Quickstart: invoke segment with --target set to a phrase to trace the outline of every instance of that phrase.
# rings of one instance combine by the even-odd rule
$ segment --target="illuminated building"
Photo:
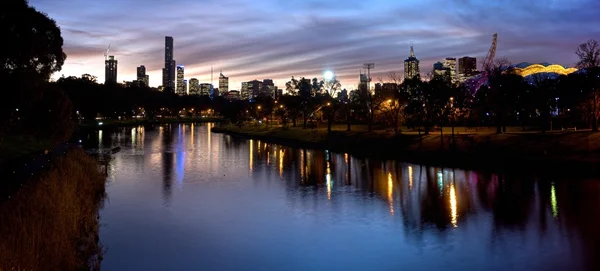
[[[459,58],[458,61],[458,66],[459,74],[462,75],[467,76],[471,76],[477,73],[477,64],[476,58],[472,57],[464,56],[466,57]]]
[[[444,60],[443,65],[444,68],[449,70],[450,75],[450,79],[451,83],[456,84],[458,80],[457,75],[457,65],[456,58],[451,58],[449,57]]]
[[[118,62],[115,58],[114,56],[109,56],[105,61],[105,84],[116,84],[117,80],[117,68]]]
[[[200,87],[198,79],[194,78],[191,78],[189,81],[189,95],[200,95]]]
[[[177,68],[177,86],[176,84],[177,89],[176,94],[181,96],[186,94],[183,83],[184,81],[184,66],[180,65],[178,65]]]
[[[261,90],[259,94],[261,96],[270,96],[276,99],[275,94],[276,96],[276,91],[277,89],[272,79],[264,79],[262,83]]]
[[[187,80],[183,80],[183,92],[186,96],[188,92],[188,82]]]
[[[200,86],[200,95],[203,96],[209,96],[211,91],[212,85],[209,83],[201,83]]]
[[[225,97],[228,100],[239,100],[240,98],[240,91],[235,90],[231,90],[230,92],[229,90]]]
[[[262,86],[263,82],[256,80],[252,80],[254,81],[242,82],[241,97],[243,99],[253,99],[259,96]]]
[[[144,65],[140,65],[142,66],[137,67],[137,81],[140,86],[145,86],[146,88],[149,84],[149,77],[150,76],[146,75],[146,69]]]
[[[240,96],[242,100],[247,100],[249,99],[249,95],[248,82],[242,82],[241,87],[241,89]]]
[[[173,58],[174,54],[173,55],[174,47],[173,49],[174,43],[172,37],[166,36],[165,39],[165,60],[164,67],[162,71],[163,80],[162,84],[163,88],[170,92],[175,92],[175,71],[176,63]]]
[[[413,47],[411,44],[410,51],[410,57],[408,58],[404,61],[404,78],[407,79],[412,79],[420,77],[419,65],[419,61],[415,56]]]
[[[219,88],[218,86],[219,91],[223,96],[227,94],[229,90],[228,86],[229,80],[229,78],[220,73],[219,80]]]
[[[444,63],[440,62],[438,62],[433,64],[433,72],[434,76],[440,76],[447,77],[449,80],[450,76],[450,69],[444,66]]]

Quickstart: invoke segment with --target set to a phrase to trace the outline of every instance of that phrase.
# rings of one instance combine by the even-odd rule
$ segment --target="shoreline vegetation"
[[[212,132],[256,139],[278,144],[307,148],[322,149],[338,152],[346,152],[358,156],[400,160],[412,163],[422,163],[439,166],[469,169],[509,171],[519,171],[525,169],[555,173],[574,174],[566,168],[578,171],[577,174],[595,174],[599,171],[596,167],[600,162],[600,134],[587,131],[555,131],[543,133],[535,132],[521,132],[521,127],[514,127],[515,131],[496,135],[491,128],[473,128],[455,127],[454,144],[450,128],[444,127],[442,138],[439,130],[423,136],[421,141],[417,132],[409,131],[399,134],[386,130],[362,131],[353,127],[354,131],[348,132],[342,127],[335,128],[329,133],[324,128],[312,129],[303,129],[299,127],[262,126],[248,125],[241,127],[229,124],[212,128]]]
[[[97,162],[80,149],[74,149],[52,162],[49,169],[36,178],[28,181],[9,200],[0,202],[0,270],[99,270],[102,257],[102,247],[99,242],[99,210],[102,206],[105,195],[105,177],[100,172]]]

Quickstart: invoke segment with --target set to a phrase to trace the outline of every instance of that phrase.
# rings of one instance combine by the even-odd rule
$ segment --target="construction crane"
[[[106,50],[104,54],[105,58],[105,60],[108,60],[108,56],[111,45],[112,44],[109,44],[107,49]]]
[[[496,50],[497,44],[497,39],[498,35],[496,32],[493,36],[493,39],[492,44],[488,53],[486,57],[483,62],[482,71],[487,72],[493,67]]]

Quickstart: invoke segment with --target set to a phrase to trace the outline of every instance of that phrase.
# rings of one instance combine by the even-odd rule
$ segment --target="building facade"
[[[177,68],[177,77],[176,94],[179,95],[186,95],[187,93],[185,92],[183,83],[184,81],[184,66],[180,65],[178,65]]]
[[[165,56],[164,67],[162,71],[162,84],[163,88],[167,91],[174,92],[175,90],[176,63],[174,59],[173,60],[174,54],[174,42],[172,37],[166,36],[165,39]]]
[[[227,91],[229,92],[225,95],[224,95],[227,100],[239,100],[240,98],[240,92],[236,90],[230,90],[232,91]]]
[[[456,58],[453,58],[449,57],[445,59],[443,65],[449,72],[450,81],[452,84],[456,84],[458,82],[457,71],[457,63]]]
[[[187,80],[183,80],[183,92],[186,96],[188,93],[188,82]]]
[[[137,81],[140,86],[148,87],[149,85],[149,77],[146,73],[146,69],[144,65],[140,65],[142,66],[137,67]]]
[[[466,57],[459,58],[458,61],[458,66],[459,74],[461,74],[469,76],[476,74],[477,70],[477,63],[476,58],[472,57],[464,56]]]
[[[117,68],[118,62],[115,58],[114,56],[109,56],[105,61],[105,84],[116,84],[117,82]]]
[[[212,87],[213,86],[209,83],[201,83],[200,86],[200,95],[203,96],[210,96]]]
[[[229,78],[220,73],[219,80],[219,84],[218,88],[220,93],[224,96],[227,94],[228,94],[229,88],[228,86],[229,82]]]
[[[404,78],[407,79],[411,79],[420,78],[419,61],[415,56],[413,46],[411,46],[410,49],[410,56],[404,62]]]
[[[189,95],[200,95],[200,89],[199,80],[195,78],[191,78],[189,81]]]

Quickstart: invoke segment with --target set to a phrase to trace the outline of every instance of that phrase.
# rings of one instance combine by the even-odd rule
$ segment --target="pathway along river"
[[[107,250],[102,264],[103,270],[505,270],[600,270],[600,180],[555,179],[551,176],[511,176],[370,159],[357,158],[347,154],[287,147],[210,132],[211,124],[147,126],[94,132],[84,139],[88,147],[110,148],[116,146],[123,147],[110,164],[107,201],[101,213],[101,241]]]

